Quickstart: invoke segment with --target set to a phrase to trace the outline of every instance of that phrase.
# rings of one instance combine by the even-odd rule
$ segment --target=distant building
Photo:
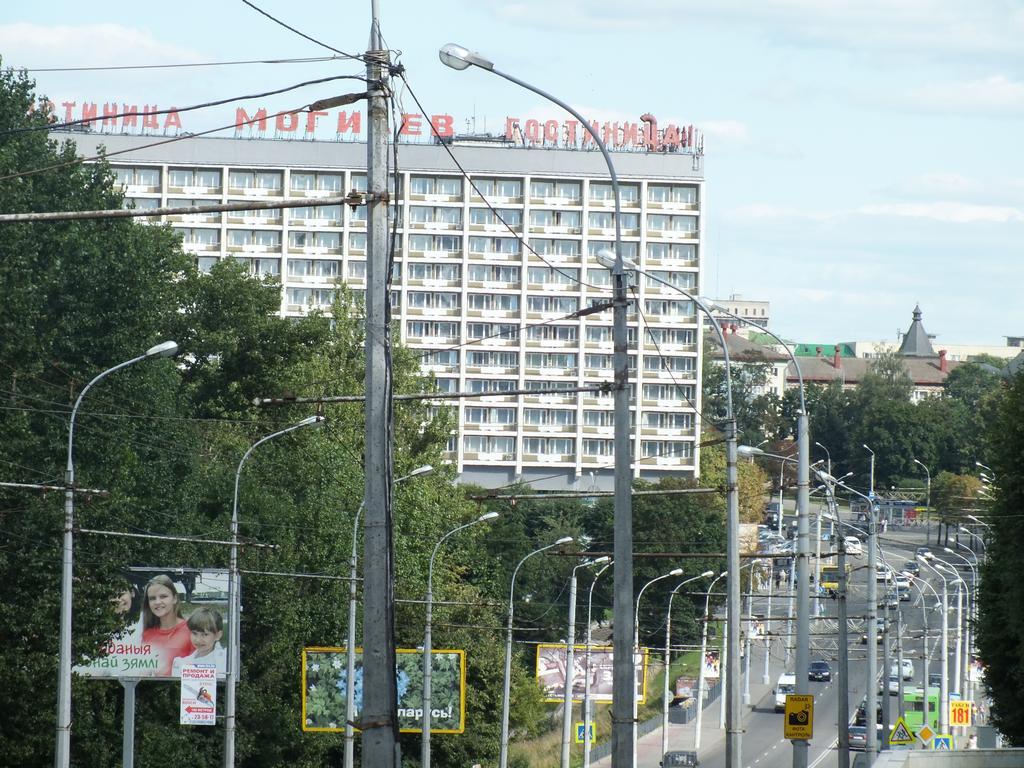
[[[784,394],[790,360],[789,356],[781,353],[772,347],[760,344],[743,337],[730,326],[726,326],[724,332],[731,367],[741,370],[746,365],[769,363],[772,367],[772,372],[765,386],[759,386],[752,389],[752,395],[773,394],[781,398]],[[705,333],[704,344],[708,355],[717,362],[724,363],[724,357],[721,344],[716,333]]]
[[[766,301],[744,299],[740,294],[733,294],[727,299],[713,299],[714,303],[735,315],[764,327],[770,327],[770,302]],[[728,315],[713,308],[711,313],[721,325],[736,325],[738,330],[744,335],[750,335],[746,332],[757,332],[753,328],[737,321]],[[710,321],[705,319],[705,325],[710,327]]]
[[[941,393],[949,373],[963,361],[951,360],[945,347],[936,352],[922,322],[922,312],[917,305],[913,312],[911,324],[896,351],[903,359],[904,367],[914,383],[913,399],[917,401],[925,397]],[[816,346],[814,355],[805,353],[810,345],[797,345],[805,354],[799,357],[804,382],[826,384],[839,380],[846,390],[857,386],[871,366],[871,357],[878,356],[878,347],[872,356],[854,356],[849,354],[857,349],[855,344],[838,344],[829,346],[832,355],[827,354],[822,346]],[[798,379],[796,372],[790,363],[787,382],[790,387],[797,385]]]

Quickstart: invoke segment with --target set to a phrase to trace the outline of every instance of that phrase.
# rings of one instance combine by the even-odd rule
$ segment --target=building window
[[[335,251],[340,250],[340,233],[336,232],[312,232],[293,230],[289,234],[289,246],[292,248],[316,248]]]
[[[409,250],[427,253],[436,253],[446,256],[453,256],[460,255],[462,250],[462,237],[454,235],[439,235],[409,234]]]
[[[566,258],[578,258],[580,254],[580,242],[576,240],[571,240],[540,238],[531,238],[529,242],[530,248],[537,254],[541,256],[546,256]]]
[[[528,327],[527,334],[527,338],[531,340],[540,341],[575,342],[578,337],[578,330],[576,326],[542,325]]]
[[[112,169],[117,184],[127,186],[144,187],[158,192],[161,184],[161,172],[160,168],[138,167],[117,167]]]
[[[497,393],[514,391],[517,387],[517,382],[513,379],[481,379],[471,378],[466,380],[466,385],[469,392],[474,393]]]
[[[692,301],[682,300],[646,299],[644,303],[646,314],[665,317],[684,318],[693,318],[694,314],[694,305]]]
[[[451,197],[462,197],[462,179],[457,177],[412,176],[409,181],[410,195],[425,196],[429,195]]]
[[[465,452],[469,453],[492,454],[499,454],[506,459],[512,459],[515,451],[515,437],[509,437],[486,435],[465,435],[463,443]]]
[[[421,364],[427,366],[440,366],[449,367],[458,366],[459,362],[459,354],[458,350],[431,350],[423,353],[420,359]]]
[[[464,422],[471,424],[491,424],[511,426],[517,424],[517,414],[515,408],[492,408],[471,406],[467,406],[464,413]]]
[[[672,441],[646,440],[641,440],[641,454],[643,458],[689,458],[693,456],[692,444],[688,442]]]
[[[575,451],[575,441],[567,438],[548,438],[528,437],[523,439],[523,452],[532,454],[545,455],[565,456],[574,455]]]
[[[588,256],[594,260],[601,251],[608,251],[614,254],[615,250],[615,245],[613,241],[590,240],[588,243]],[[638,243],[634,242],[622,242],[622,253],[624,258],[636,261],[638,250]]]
[[[520,243],[518,239],[497,237],[469,237],[469,250],[475,255],[503,254],[504,255],[519,255],[520,251]]]
[[[695,206],[697,202],[697,187],[688,185],[661,185],[649,184],[648,189],[648,201],[654,203],[670,203],[691,206]]]
[[[614,455],[614,441],[609,439],[586,439],[582,440],[583,454],[589,456],[601,457],[606,456],[610,457]]]
[[[579,268],[562,268],[538,267],[530,266],[528,269],[528,282],[538,284],[548,284],[571,285],[579,283]]]
[[[692,357],[664,356],[647,355],[644,359],[644,370],[654,372],[690,373],[696,371],[696,359]]]
[[[468,280],[478,282],[490,282],[511,284],[515,285],[520,282],[520,267],[505,265],[471,264],[468,267]]]
[[[472,322],[467,324],[467,338],[475,340],[499,338],[504,339],[515,339],[519,334],[519,326],[515,324],[501,323],[486,323]]]
[[[685,413],[658,411],[646,411],[644,414],[644,426],[648,428],[682,430],[691,429],[693,425],[693,415],[689,413]]]
[[[697,257],[696,246],[691,244],[647,243],[647,259],[653,259],[679,261],[689,263],[695,262]]]
[[[330,173],[298,172],[293,171],[290,175],[290,190],[295,191],[320,191],[341,192],[343,187],[342,174]]]
[[[693,385],[687,384],[683,385],[667,384],[643,384],[643,398],[657,400],[688,401],[692,401],[695,394],[695,389]]]
[[[412,308],[450,310],[455,310],[459,308],[459,303],[460,297],[458,293],[446,292],[409,291],[407,295],[407,307]]]
[[[576,413],[574,410],[560,409],[524,408],[523,418],[524,424],[535,426],[549,426],[572,427],[576,425]]]
[[[182,240],[184,245],[199,246],[206,248],[212,248],[219,247],[220,243],[220,230],[212,228],[175,228],[175,232],[182,236]]]
[[[580,227],[580,212],[573,210],[552,210],[543,209],[530,211],[530,227],[535,228],[559,228],[578,231]]]
[[[646,330],[647,338],[653,343],[659,345],[683,345],[690,346],[695,343],[695,333],[690,329],[676,329],[650,328]]]
[[[615,414],[613,410],[585,410],[583,416],[583,422],[585,426],[602,427],[614,427]]]
[[[532,198],[549,199],[571,204],[579,204],[581,200],[581,185],[579,181],[532,180],[530,193]]]
[[[527,310],[531,312],[546,313],[557,313],[568,314],[576,312],[579,307],[579,301],[578,297],[568,296],[534,296],[532,295],[527,297]]]
[[[577,355],[572,353],[525,352],[525,365],[529,367],[568,370],[575,370],[577,362]]]
[[[472,182],[476,189],[473,197],[513,198],[522,198],[522,181],[518,179],[494,178],[474,178]]]
[[[514,352],[484,351],[471,350],[466,353],[466,365],[476,367],[518,368],[518,353]]]
[[[222,176],[220,169],[206,169],[172,168],[168,170],[168,187],[194,187],[220,190]]]
[[[410,206],[409,211],[410,224],[440,224],[450,226],[460,226],[462,222],[462,209],[457,207]]]
[[[450,339],[459,337],[459,323],[446,321],[434,321],[408,320],[406,326],[407,336],[428,339],[433,338]]]
[[[412,280],[458,281],[461,277],[461,265],[452,263],[422,262],[409,262],[407,266],[407,278]]]
[[[518,209],[502,208],[495,209],[485,208],[471,208],[469,222],[471,226],[507,226],[518,229],[522,224],[522,211]]]
[[[515,311],[519,309],[519,295],[513,294],[472,293],[467,296],[467,308],[479,310],[490,310]]]
[[[614,202],[614,192],[612,184],[607,182],[591,182],[589,186],[589,198],[591,201]],[[619,184],[620,201],[623,205],[630,204],[636,204],[639,200],[639,186],[631,184]]]
[[[229,189],[256,190],[266,192],[280,192],[282,188],[282,171],[263,171],[233,170],[229,173]]]
[[[687,237],[696,237],[698,225],[696,216],[655,214],[649,214],[647,224],[648,230],[653,231],[669,232],[681,234]]]

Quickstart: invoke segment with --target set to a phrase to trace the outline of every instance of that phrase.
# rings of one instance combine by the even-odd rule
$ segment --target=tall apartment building
[[[611,310],[577,317],[573,313],[611,298],[610,275],[595,254],[614,245],[613,194],[604,161],[597,151],[510,146],[503,142],[462,142],[456,138],[451,147],[477,187],[474,192],[439,144],[400,143],[398,152],[400,196],[392,205],[399,233],[392,304],[402,343],[424,352],[423,369],[435,377],[439,390],[488,394],[458,401],[458,429],[447,450],[463,481],[494,487],[521,480],[541,489],[603,490],[612,487],[613,405],[611,394],[577,393],[506,396],[506,390],[570,387],[612,380]],[[358,292],[366,289],[366,208],[318,204],[318,199],[366,188],[366,143],[199,138],[147,148],[152,136],[72,134],[82,154],[91,155],[100,143],[116,155],[111,162],[129,200],[139,207],[200,205],[204,202],[259,201],[300,198],[309,204],[298,208],[166,216],[203,270],[224,257],[241,260],[255,273],[281,280],[281,316],[298,316],[315,309],[328,310],[340,282]],[[702,334],[694,305],[673,289],[641,275],[632,290],[629,318],[634,472],[640,478],[697,473]],[[631,151],[613,154],[621,185],[625,255],[657,278],[691,292],[699,291],[703,170],[699,153]],[[514,231],[510,232],[485,203],[484,197]]]

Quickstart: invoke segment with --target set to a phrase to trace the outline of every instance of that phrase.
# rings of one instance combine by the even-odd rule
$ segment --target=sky
[[[769,301],[775,332],[804,343],[894,339],[909,326],[915,304],[936,343],[1004,345],[1006,335],[1023,335],[1024,154],[1020,149],[1024,109],[1024,5],[1016,0],[716,0],[702,4],[665,0],[401,0],[379,0],[381,29],[426,113],[454,115],[457,130],[504,131],[506,116],[562,118],[555,107],[518,86],[475,68],[458,73],[440,64],[436,50],[450,41],[478,51],[504,71],[551,92],[591,119],[635,122],[647,111],[664,123],[694,124],[706,137],[702,295]],[[237,0],[163,3],[52,0],[9,7],[0,20],[1,64],[30,69],[39,92],[54,101],[148,103],[164,108],[238,97],[326,76],[363,73],[354,60],[123,71],[43,72],[44,68],[192,63],[332,55]],[[304,33],[350,54],[367,48],[371,2],[253,0],[259,7]],[[235,106],[288,109],[358,87],[339,80],[272,97],[237,101],[182,117],[185,130],[200,130],[233,123]],[[406,112],[419,112],[408,92],[401,95]]]

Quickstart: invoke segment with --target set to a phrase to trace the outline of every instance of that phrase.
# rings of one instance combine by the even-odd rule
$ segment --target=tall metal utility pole
[[[397,768],[400,764],[398,732],[394,626],[391,435],[392,431],[388,285],[389,281],[387,159],[389,132],[387,105],[384,83],[390,58],[381,41],[378,0],[371,0],[372,15],[367,63],[368,105],[367,164],[368,253],[366,302],[365,465],[363,699],[360,722],[362,732],[363,764],[377,768]]]
[[[808,518],[809,498],[809,447],[808,418],[806,408],[802,402],[798,416],[797,433],[798,456],[797,469],[797,546],[796,571],[798,604],[795,660],[796,688],[798,694],[810,694],[810,687],[808,677],[810,647],[809,619],[810,615],[809,569],[809,522]],[[794,740],[792,744],[793,752],[793,768],[807,768],[809,743],[805,740]]]
[[[877,756],[878,741],[875,737],[877,698],[877,670],[878,666],[877,639],[877,566],[878,560],[876,526],[876,518],[874,512],[873,498],[868,500],[868,547],[867,604],[866,618],[867,626],[867,673],[865,707],[867,742],[866,746],[867,764],[872,765]]]

